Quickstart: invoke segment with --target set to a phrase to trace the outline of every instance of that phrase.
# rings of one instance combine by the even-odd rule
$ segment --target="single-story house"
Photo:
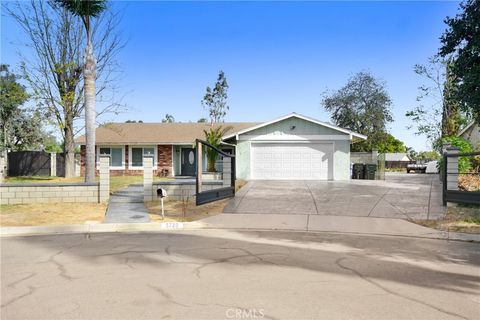
[[[258,179],[345,180],[350,179],[350,144],[366,139],[366,136],[295,113],[264,123],[229,123],[215,124],[230,128],[223,138],[224,144],[221,149],[236,155],[236,178],[245,180]],[[111,173],[118,175],[138,175],[143,173],[143,155],[154,155],[154,174],[172,176],[195,176],[196,161],[193,146],[195,139],[204,139],[204,130],[209,130],[211,125],[204,123],[112,123],[96,129],[97,161],[100,154],[109,154],[111,158]],[[82,173],[84,172],[85,148],[85,140],[83,135],[76,142],[81,145]]]
[[[464,128],[459,132],[458,136],[463,138],[469,141],[470,143],[474,148],[475,149],[480,148],[480,124],[477,123],[473,121]]]
[[[385,167],[390,169],[391,168],[406,168],[408,164],[413,162],[413,159],[406,153],[385,153]]]

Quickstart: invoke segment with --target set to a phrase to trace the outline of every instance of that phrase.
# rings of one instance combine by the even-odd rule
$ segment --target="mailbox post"
[[[162,219],[166,218],[165,217],[164,212],[164,198],[167,197],[167,193],[165,189],[161,188],[158,188],[157,191],[157,197],[160,197],[161,205]]]

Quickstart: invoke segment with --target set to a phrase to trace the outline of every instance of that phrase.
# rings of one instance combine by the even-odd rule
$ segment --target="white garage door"
[[[276,143],[267,143],[269,144],[260,143],[252,144],[251,151],[251,167],[252,179],[280,179],[317,180],[327,180],[329,177],[328,173],[333,157],[332,152],[332,144],[322,143],[324,144],[312,144],[308,143],[302,144]]]

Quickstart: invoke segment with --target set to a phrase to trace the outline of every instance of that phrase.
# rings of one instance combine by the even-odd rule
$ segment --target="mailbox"
[[[157,197],[163,198],[167,197],[167,193],[165,189],[162,188],[158,188],[157,191]]]

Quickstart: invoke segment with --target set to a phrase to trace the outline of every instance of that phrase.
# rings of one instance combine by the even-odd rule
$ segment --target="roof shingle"
[[[179,144],[192,143],[197,139],[201,139],[205,138],[203,130],[209,130],[212,126],[208,123],[110,123],[97,128],[96,131],[96,144],[129,144],[133,145],[146,144]],[[228,135],[259,124],[246,122],[244,123],[228,123],[214,124],[214,127],[222,126],[231,128],[227,132]],[[85,136],[81,136],[75,140],[77,144],[85,144]]]

